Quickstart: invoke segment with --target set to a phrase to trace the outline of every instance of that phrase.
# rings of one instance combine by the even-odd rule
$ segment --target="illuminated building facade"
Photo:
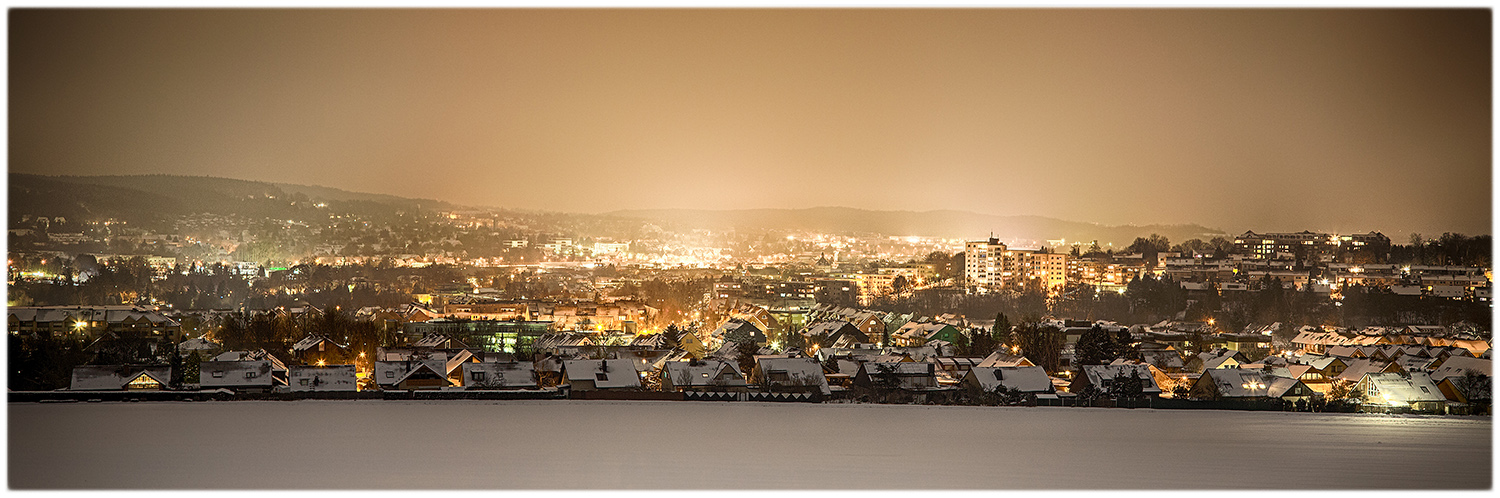
[[[1059,292],[1067,282],[1067,255],[1037,250],[1010,249],[996,238],[981,241],[968,241],[965,247],[965,286],[972,292],[982,293],[1019,286],[1030,280],[1038,280],[1051,295]]]

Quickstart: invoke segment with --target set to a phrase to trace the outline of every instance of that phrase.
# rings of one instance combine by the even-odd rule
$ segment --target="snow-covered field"
[[[1344,414],[1039,407],[1021,408],[767,403],[550,401],[300,401],[260,402],[9,404],[9,485],[13,488],[160,488],[281,489],[334,488],[861,488],[1058,489],[1240,488],[1487,488],[1491,486],[1491,423],[1488,419]]]

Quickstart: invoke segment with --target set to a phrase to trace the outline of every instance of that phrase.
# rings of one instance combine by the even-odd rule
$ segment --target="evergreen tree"
[[[1079,365],[1100,365],[1109,363],[1118,357],[1119,351],[1115,338],[1096,324],[1089,330],[1080,335],[1075,348],[1075,356]]]
[[[169,352],[169,360],[170,374],[169,387],[172,389],[180,389],[184,383],[185,375],[183,360],[180,351],[177,347],[173,347]]]

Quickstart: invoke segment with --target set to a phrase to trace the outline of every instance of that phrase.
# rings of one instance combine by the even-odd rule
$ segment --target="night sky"
[[[1403,244],[1408,233],[1491,232],[1491,12],[1484,9],[1427,10],[12,10],[10,14],[10,171],[80,175],[165,173],[308,184],[490,206],[581,212],[673,207],[712,209],[833,206],[904,210],[954,209],[1001,215],[1030,214],[1110,224],[1199,223],[1229,231],[1382,231]]]

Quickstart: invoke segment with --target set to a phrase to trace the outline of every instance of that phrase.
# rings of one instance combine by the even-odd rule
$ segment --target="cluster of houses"
[[[1458,413],[1478,401],[1472,377],[1491,375],[1489,342],[1463,330],[1424,326],[1351,330],[1303,326],[1287,348],[1277,353],[1271,343],[1280,323],[1235,334],[1204,335],[1200,324],[1171,322],[1127,327],[1111,322],[1049,321],[1065,337],[1059,368],[1050,372],[1009,347],[981,356],[955,354],[960,335],[988,330],[989,325],[949,315],[925,317],[820,305],[808,314],[810,320],[797,332],[804,347],[791,347],[788,338],[772,339],[772,319],[751,309],[734,312],[715,328],[629,335],[604,330],[546,331],[535,337],[525,354],[465,343],[466,335],[430,333],[406,345],[377,348],[372,358],[324,336],[311,335],[294,344],[289,353],[221,350],[202,337],[181,342],[177,349],[211,359],[199,363],[197,379],[181,379],[185,387],[250,392],[301,392],[375,390],[493,390],[787,392],[816,394],[820,399],[841,398],[940,403],[997,393],[1039,404],[1072,404],[1098,397],[1188,398],[1202,400],[1277,400],[1288,403],[1360,398],[1366,410]],[[72,390],[165,389],[172,374],[161,367],[96,365],[75,368]],[[1073,350],[1082,334],[1097,328],[1130,339],[1129,351],[1104,365],[1073,364]],[[758,347],[750,357],[731,340],[748,338]],[[1192,340],[1204,341],[1202,354],[1184,354]]]

